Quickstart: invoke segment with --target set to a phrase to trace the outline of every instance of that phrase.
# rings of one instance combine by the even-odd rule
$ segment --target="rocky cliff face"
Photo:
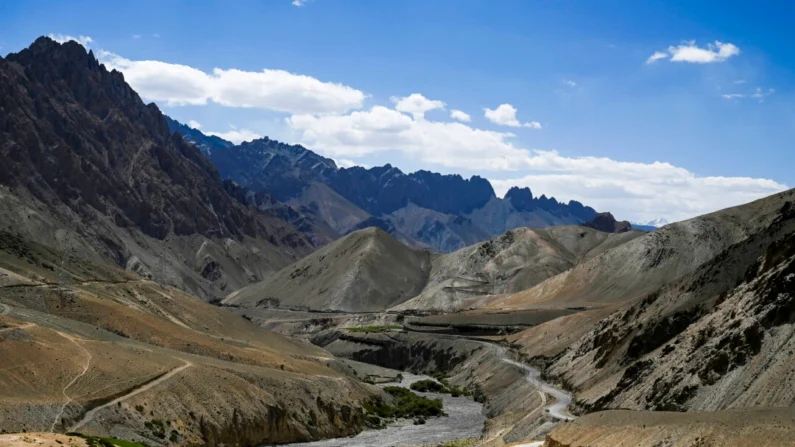
[[[215,168],[195,146],[185,142],[181,136],[171,134],[165,117],[154,104],[145,105],[117,71],[108,72],[91,53],[75,42],[60,44],[42,36],[27,49],[0,59],[0,180],[13,194],[8,200],[19,199],[2,218],[5,225],[16,226],[33,237],[55,245],[63,242],[50,233],[36,233],[42,227],[18,224],[29,218],[31,209],[71,233],[77,248],[89,255],[111,260],[118,264],[151,276],[159,263],[171,282],[208,298],[261,278],[311,250],[313,245],[282,220],[262,214],[231,197]],[[234,244],[245,239],[253,242],[247,247]]]

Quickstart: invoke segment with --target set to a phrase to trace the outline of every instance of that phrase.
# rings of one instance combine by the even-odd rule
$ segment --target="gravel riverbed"
[[[413,425],[411,420],[401,421],[391,424],[386,428],[379,430],[366,430],[355,436],[347,438],[338,438],[306,443],[300,443],[288,444],[289,447],[411,447],[429,445],[433,445],[447,441],[466,438],[480,437],[486,420],[481,404],[468,397],[452,397],[448,394],[426,393],[417,393],[430,398],[439,398],[443,400],[444,410],[447,416],[427,419],[426,425]],[[402,381],[399,385],[407,388],[413,383],[430,377],[411,374],[404,372]],[[380,386],[397,385],[393,383]]]

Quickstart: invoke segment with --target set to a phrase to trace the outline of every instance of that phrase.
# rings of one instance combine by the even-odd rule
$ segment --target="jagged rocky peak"
[[[627,221],[617,221],[613,215],[609,212],[604,212],[599,214],[591,220],[583,224],[582,226],[592,228],[600,231],[612,233],[621,233],[630,231],[632,228],[631,224]]]
[[[529,187],[522,188],[516,187],[511,187],[504,197],[506,198],[517,211],[532,211],[534,208],[533,195]]]
[[[239,287],[248,282],[247,270],[263,275],[289,263],[294,257],[311,250],[312,245],[285,222],[260,213],[234,198],[224,186],[216,168],[194,145],[189,144],[179,135],[172,135],[165,117],[156,105],[144,103],[118,71],[109,72],[89,51],[76,42],[59,43],[43,36],[26,49],[0,60],[0,135],[0,182],[24,203],[32,203],[49,220],[82,236],[81,247],[123,267],[133,260],[152,265],[154,239],[167,242],[182,238],[230,239],[241,240],[246,237],[261,252],[242,261],[231,260],[224,269],[229,278],[210,284],[213,280],[198,275],[201,269],[189,263],[185,245],[166,247],[174,281],[202,296],[213,296],[224,288]],[[50,243],[57,239],[51,232],[24,226],[19,229],[27,236]],[[0,221],[12,222],[21,206],[14,201]]]

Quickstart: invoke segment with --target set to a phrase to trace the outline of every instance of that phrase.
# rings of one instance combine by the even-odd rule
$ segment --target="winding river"
[[[415,425],[410,421],[398,422],[380,430],[366,430],[353,437],[329,439],[314,442],[289,444],[289,447],[403,447],[429,445],[434,445],[448,441],[459,439],[480,437],[486,420],[482,410],[482,405],[468,397],[452,397],[446,394],[426,393],[416,393],[431,398],[439,398],[443,400],[444,410],[447,416],[427,419],[426,425]],[[403,380],[399,385],[407,388],[413,383],[430,377],[410,374],[403,371]],[[392,383],[381,386],[396,385]]]

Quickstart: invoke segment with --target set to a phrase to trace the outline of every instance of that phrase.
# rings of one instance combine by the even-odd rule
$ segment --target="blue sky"
[[[233,139],[265,135],[292,143],[302,143],[345,164],[379,165],[389,162],[407,171],[419,169],[488,177],[500,194],[511,185],[528,186],[536,193],[577,200],[628,219],[645,220],[661,217],[678,220],[761,197],[795,184],[795,96],[795,54],[791,47],[795,34],[788,20],[795,16],[795,7],[781,2],[735,3],[731,2],[555,1],[362,1],[308,0],[297,6],[290,0],[215,2],[206,1],[112,2],[34,2],[0,2],[0,54],[20,50],[40,35],[90,37],[88,44],[108,66],[120,69],[145,100],[153,100],[170,116]],[[450,115],[455,110],[468,114],[470,121],[459,121]]]

